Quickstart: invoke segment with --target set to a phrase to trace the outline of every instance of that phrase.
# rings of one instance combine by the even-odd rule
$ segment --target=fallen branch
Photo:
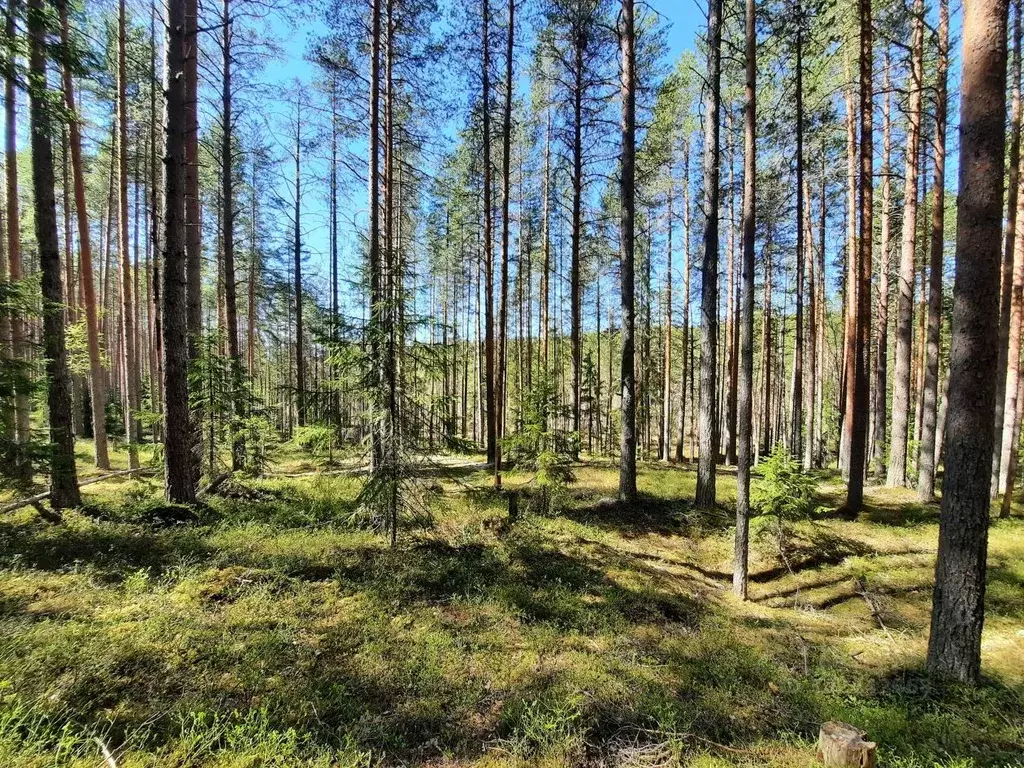
[[[204,488],[199,491],[198,496],[203,497],[207,495],[215,493],[220,487],[225,482],[232,477],[232,472],[228,471],[222,473],[210,481],[210,483]]]
[[[866,579],[858,579],[856,582],[855,590],[864,600],[869,608],[871,614],[879,626],[887,635],[892,640],[892,635],[882,618],[879,610],[867,589]]]
[[[0,506],[0,514],[12,512],[26,506],[34,506],[50,497],[50,491],[46,491],[32,496],[23,498],[19,500]],[[133,468],[135,469],[122,470],[88,478],[79,482],[78,484],[80,488],[110,479],[152,470],[148,467]]]
[[[118,768],[117,762],[105,743],[99,736],[94,738],[100,750],[107,768]]]

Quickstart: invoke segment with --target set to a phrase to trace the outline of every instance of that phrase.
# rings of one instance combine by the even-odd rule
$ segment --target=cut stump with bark
[[[828,722],[821,726],[816,756],[818,761],[828,768],[876,768],[876,743],[864,740],[867,733],[848,724],[839,722]]]

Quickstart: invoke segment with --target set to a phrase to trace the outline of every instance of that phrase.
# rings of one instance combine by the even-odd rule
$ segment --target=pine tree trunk
[[[683,288],[684,292],[682,308],[681,329],[681,374],[680,378],[678,432],[675,450],[675,462],[682,462],[684,457],[684,443],[686,435],[687,397],[688,373],[692,373],[687,357],[691,336],[690,327],[690,260],[689,245],[690,241],[689,196],[689,142],[685,136],[682,143],[683,163],[683,181],[682,185],[683,199]]]
[[[13,285],[22,280],[22,269],[17,152],[17,85],[12,65],[5,70],[5,159],[8,278]],[[26,455],[31,433],[29,397],[23,386],[15,386],[15,438],[18,446],[16,458],[19,478],[25,484],[31,483],[32,467]],[[25,364],[31,359],[31,350],[28,341],[28,330],[21,314],[15,311],[10,318],[11,344],[14,358]],[[17,0],[8,0],[6,27],[7,40],[16,41]]]
[[[133,469],[139,467],[138,450],[139,372],[135,333],[135,315],[131,264],[129,254],[128,157],[127,74],[127,25],[125,0],[120,0],[118,8],[117,83],[118,236],[118,248],[121,266],[121,307],[122,363],[125,373],[125,430],[129,456],[129,467]]]
[[[673,326],[672,303],[673,279],[672,269],[673,229],[673,180],[670,163],[668,169],[669,176],[667,201],[668,205],[667,220],[666,267],[664,293],[664,336],[661,441],[661,459],[666,463],[671,460],[672,441],[671,434],[672,429],[671,416],[672,394],[672,335]]]
[[[186,125],[185,146],[186,155],[185,182],[186,251],[187,255],[189,359],[194,360],[199,356],[199,344],[202,331],[202,293],[201,278],[202,238],[198,173],[199,156],[198,143],[198,63],[199,51],[198,18],[199,9],[198,0],[186,0],[185,15],[185,61],[184,66]]]
[[[695,503],[699,509],[710,509],[716,504],[716,468],[718,448],[716,401],[718,315],[717,310],[718,295],[719,205],[719,123],[721,95],[721,40],[722,0],[710,0],[708,18],[707,86],[705,100],[703,173],[705,226],[702,268],[700,414],[700,438],[697,485]]]
[[[869,367],[871,328],[871,288],[873,232],[873,152],[872,13],[871,0],[860,0],[860,181],[860,217],[858,266],[857,307],[854,322],[856,337],[852,423],[847,501],[845,507],[848,512],[859,511],[863,503],[863,496],[870,394]]]
[[[911,48],[911,76],[908,118],[906,164],[900,262],[898,285],[892,419],[887,480],[889,486],[904,486],[907,482],[908,430],[911,384],[912,335],[918,194],[919,150],[921,124],[923,73],[923,0],[914,0]]]
[[[800,0],[798,0],[795,17],[796,33],[795,59],[796,123],[795,129],[796,139],[796,227],[795,328],[793,382],[790,423],[790,452],[799,458],[802,452],[803,393],[804,363],[804,315],[805,249],[803,134],[803,10]]]
[[[1019,232],[1014,239],[1014,254],[1012,280],[1010,333],[1008,349],[1002,429],[997,434],[1000,441],[1000,464],[997,492],[1004,499],[1012,488],[1013,457],[1017,447],[1019,406],[1017,401],[1019,388],[1018,383],[1021,377],[1021,341],[1024,334],[1024,232]],[[1020,194],[1018,189],[1016,226],[1024,230],[1024,194]],[[1018,184],[1024,181],[1024,174],[1017,174]]]
[[[884,93],[883,112],[883,153],[882,157],[880,259],[877,306],[877,318],[874,368],[873,443],[871,462],[873,474],[880,479],[884,476],[885,470],[887,406],[888,388],[888,346],[890,249],[891,231],[891,170],[890,166],[891,150],[891,130],[890,63],[887,51],[885,57],[883,88]]]
[[[636,469],[636,448],[635,376],[634,341],[635,326],[634,307],[635,184],[635,118],[636,98],[634,0],[622,0],[619,22],[619,37],[622,67],[620,89],[622,109],[621,117],[620,194],[620,225],[622,341],[620,375],[621,383],[621,428],[619,498],[628,503],[634,503],[637,498]]]
[[[244,417],[244,406],[242,372],[238,333],[236,283],[235,277],[234,202],[233,125],[232,102],[232,26],[230,0],[223,0],[222,9],[222,122],[221,171],[223,218],[223,267],[227,352],[230,359],[231,375],[231,397],[235,420],[232,426],[232,469],[238,471],[243,468],[245,461],[245,447],[241,429],[241,422]]]
[[[737,477],[736,527],[734,549],[733,592],[742,599],[747,598],[750,501],[750,470],[753,458],[752,443],[754,296],[755,286],[756,186],[756,0],[745,0],[745,50],[744,171],[741,278],[740,283],[740,359],[738,383],[738,427],[739,433]]]
[[[196,501],[193,466],[194,437],[191,425],[188,383],[188,297],[185,208],[186,186],[186,136],[189,130],[186,102],[187,96],[183,73],[186,63],[185,34],[186,0],[171,0],[167,3],[165,84],[166,101],[163,264],[162,278],[163,296],[162,325],[164,389],[164,453],[166,496],[169,501],[188,504]]]
[[[301,256],[302,246],[301,219],[301,128],[302,122],[301,105],[297,103],[294,166],[293,248],[292,259],[294,299],[295,303],[295,335],[296,409],[298,426],[304,426],[307,418],[306,397],[306,367],[304,341],[303,308],[303,293]]]
[[[938,32],[938,62],[936,75],[933,201],[931,225],[927,340],[924,378],[921,438],[918,461],[919,470],[918,491],[921,502],[930,502],[934,495],[935,471],[935,444],[938,398],[940,344],[942,317],[942,283],[944,240],[946,113],[949,34],[948,0],[940,0],[939,10],[940,16]]]
[[[486,436],[487,463],[495,465],[497,457],[498,424],[495,380],[496,370],[495,347],[494,288],[494,263],[492,225],[492,188],[490,102],[490,54],[489,27],[490,19],[489,0],[483,0],[481,21],[482,67],[482,113],[483,177],[483,257],[485,290],[484,301]]]
[[[946,458],[927,670],[935,677],[974,682],[979,677],[984,605],[996,380],[1000,278],[1001,221],[1005,152],[1007,37],[1007,0],[966,0],[963,16],[959,188],[953,322],[951,346],[948,423],[946,430]]]
[[[82,152],[81,128],[76,106],[72,73],[70,67],[63,67],[64,101],[70,115],[69,124],[69,139],[79,242],[79,268],[85,307],[87,339],[90,371],[90,394],[96,467],[109,470],[110,464],[106,433],[104,405],[106,401],[102,360],[100,348],[99,329],[91,246],[91,232],[88,219]],[[67,8],[66,2],[60,2],[60,8],[62,45],[68,45],[69,35]]]
[[[82,502],[78,486],[72,418],[71,380],[66,349],[59,245],[56,213],[54,164],[51,140],[53,133],[49,106],[40,86],[46,82],[46,51],[47,35],[43,0],[29,0],[28,13],[29,49],[29,70],[36,86],[29,90],[33,188],[35,197],[35,230],[40,266],[43,303],[43,346],[46,362],[45,366],[48,383],[47,402],[49,412],[50,464],[50,504],[56,510],[80,506]]]
[[[508,28],[506,40],[506,53],[505,88],[502,133],[502,194],[501,213],[502,221],[501,244],[501,292],[498,325],[499,338],[498,359],[499,368],[496,418],[497,441],[495,447],[494,471],[495,487],[501,488],[501,443],[505,430],[505,411],[507,396],[507,359],[509,264],[511,159],[510,155],[513,79],[514,34],[515,20],[515,0],[508,0]]]
[[[851,83],[845,94],[847,141],[847,230],[845,276],[845,303],[843,368],[840,390],[841,433],[839,451],[839,466],[842,476],[848,480],[853,427],[853,410],[855,379],[856,332],[855,319],[857,314],[858,298],[857,292],[859,279],[857,269],[858,240],[857,233],[857,144],[855,114],[855,102],[851,75],[848,79]]]

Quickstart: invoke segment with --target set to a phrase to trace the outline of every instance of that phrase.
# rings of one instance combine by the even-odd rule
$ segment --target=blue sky
[[[311,43],[328,32],[326,26],[314,15],[302,20],[301,26],[289,21],[275,21],[271,30],[282,50],[282,56],[267,68],[261,79],[289,91],[295,82],[312,83],[317,79],[316,69],[305,59]],[[322,182],[313,182],[307,189],[303,204],[304,230],[304,246],[308,251],[306,263],[313,289],[325,289],[328,273],[328,245],[326,187]],[[692,47],[696,34],[706,23],[705,8],[693,0],[646,0],[646,5],[660,15],[666,32],[666,63],[671,63],[685,50]],[[340,245],[342,261],[354,267],[358,235],[344,211],[357,211],[365,207],[365,193],[357,184],[350,194],[350,199],[341,202]],[[322,162],[311,158],[307,166],[311,175],[323,175]],[[443,130],[452,131],[463,122],[464,115],[449,116],[451,123]],[[356,215],[356,225],[365,226],[365,216]],[[279,232],[283,246],[287,232]],[[523,63],[527,60],[523,49],[520,53]],[[350,268],[341,275],[355,274]],[[365,154],[365,145],[359,150]]]

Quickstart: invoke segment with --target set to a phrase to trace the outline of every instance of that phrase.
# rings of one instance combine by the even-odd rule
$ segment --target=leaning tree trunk
[[[707,509],[714,507],[716,497],[716,468],[718,448],[718,428],[716,408],[717,376],[719,217],[719,117],[721,102],[721,40],[722,0],[710,0],[708,17],[707,86],[705,100],[703,174],[705,226],[702,269],[700,410],[698,472],[695,502],[698,508]]]
[[[946,457],[927,669],[935,677],[974,682],[979,678],[984,605],[996,380],[1000,278],[1001,217],[1005,153],[1007,26],[1007,0],[965,0],[963,17],[959,189],[953,321],[951,341],[948,422],[946,430]]]
[[[28,18],[30,51],[29,64],[32,85],[29,90],[33,188],[35,192],[35,231],[40,262],[43,303],[43,344],[48,382],[47,399],[51,448],[51,482],[50,503],[55,510],[80,506],[82,502],[78,486],[74,450],[71,383],[65,340],[63,296],[56,209],[51,114],[44,87],[47,80],[46,65],[46,43],[47,33],[43,0],[30,0]]]
[[[622,61],[620,94],[622,106],[620,172],[620,225],[622,340],[620,375],[621,383],[621,431],[619,496],[624,501],[632,503],[637,499],[636,474],[636,436],[634,340],[635,328],[634,300],[635,182],[635,106],[636,86],[635,71],[634,0],[622,0],[620,19],[620,42]]]

